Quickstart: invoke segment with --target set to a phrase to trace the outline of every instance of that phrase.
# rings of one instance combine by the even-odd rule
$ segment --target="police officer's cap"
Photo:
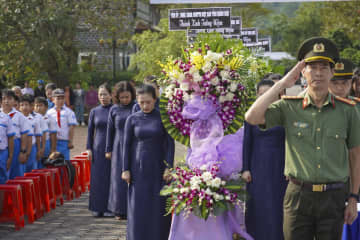
[[[335,63],[334,70],[335,70],[334,77],[330,80],[348,80],[352,79],[353,73],[355,67],[353,63],[349,60],[345,59],[341,59]]]
[[[304,59],[306,63],[310,62],[321,61],[327,61],[333,64],[334,64],[338,61],[339,57],[339,53],[337,48],[335,44],[330,40],[322,37],[315,37],[306,40],[302,43],[298,51],[298,60],[300,61]]]
[[[60,97],[65,96],[64,90],[59,88],[55,89],[52,93],[52,97]]]

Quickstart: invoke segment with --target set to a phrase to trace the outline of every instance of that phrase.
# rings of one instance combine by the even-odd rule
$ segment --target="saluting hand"
[[[305,65],[305,61],[303,60],[299,62],[280,80],[283,84],[284,89],[285,88],[289,88],[292,87],[299,78],[300,76],[301,71],[304,69]]]

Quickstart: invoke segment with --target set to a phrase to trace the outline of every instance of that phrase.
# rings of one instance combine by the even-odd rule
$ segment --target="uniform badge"
[[[316,53],[320,53],[325,51],[325,47],[323,43],[316,43],[313,47],[313,52]]]
[[[293,123],[294,127],[301,128],[308,128],[309,126],[309,124],[307,123],[299,122],[295,122]]]
[[[344,70],[344,64],[340,62],[339,62],[335,64],[335,70],[339,71]]]

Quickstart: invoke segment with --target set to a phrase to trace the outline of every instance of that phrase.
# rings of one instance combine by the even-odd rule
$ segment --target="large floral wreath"
[[[160,109],[163,123],[169,134],[176,140],[188,146],[190,142],[189,136],[191,127],[193,120],[184,118],[182,114],[184,106],[189,100],[195,96],[200,96],[204,99],[210,99],[217,108],[217,113],[221,120],[225,135],[235,133],[243,124],[243,117],[246,111],[253,101],[255,84],[265,72],[270,68],[264,60],[256,56],[256,52],[248,50],[239,40],[224,40],[220,35],[215,33],[215,34],[200,35],[195,43],[184,49],[181,57],[177,58],[169,57],[165,64],[160,64],[163,69],[163,77],[159,80],[161,85],[166,86],[160,102]]]

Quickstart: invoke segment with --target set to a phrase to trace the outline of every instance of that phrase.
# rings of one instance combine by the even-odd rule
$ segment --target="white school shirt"
[[[35,115],[35,119],[36,119],[40,122],[40,126],[42,134],[46,134],[44,133],[48,132],[49,128],[48,130],[48,126],[44,118],[44,116],[36,112],[33,112],[33,115]]]
[[[48,132],[46,134],[46,140],[49,140],[51,132],[52,133],[57,133],[58,131],[58,126],[56,120],[51,116],[47,113],[43,116],[46,123],[48,127]]]
[[[60,123],[57,115],[57,111],[55,107],[49,110],[48,109],[48,114],[56,120],[58,126],[57,139],[60,140],[69,140],[69,127],[73,125],[77,125],[77,122],[75,114],[71,109],[65,106],[63,106],[60,111]]]
[[[31,128],[31,126],[28,120],[22,113],[18,111],[14,108],[12,108],[12,109],[8,114],[10,117],[14,127],[15,135],[15,139],[19,139],[23,134],[28,134]]]
[[[32,136],[32,144],[34,145],[36,142],[36,137],[39,136],[41,137],[42,135],[42,130],[40,124],[40,122],[31,112],[27,117],[31,125],[32,130],[28,135],[28,136]]]
[[[8,137],[15,136],[15,133],[13,125],[9,116],[8,115],[1,111],[0,112],[0,150],[4,150],[8,148]]]

